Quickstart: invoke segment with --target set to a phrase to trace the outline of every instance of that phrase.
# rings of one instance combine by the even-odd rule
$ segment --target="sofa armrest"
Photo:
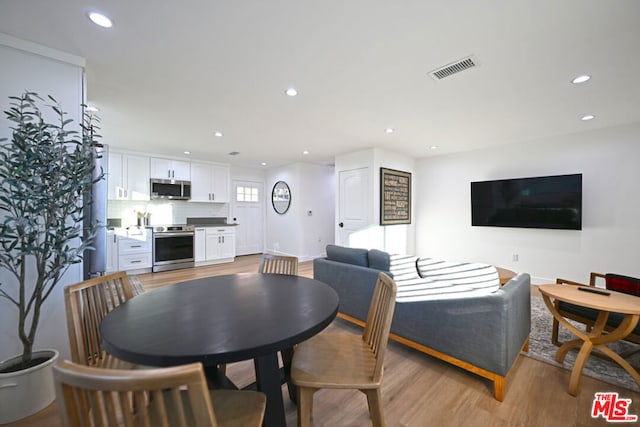
[[[489,295],[456,299],[449,299],[404,303],[397,304],[391,332],[500,375],[506,375],[525,343],[530,333],[531,312],[530,297],[530,275],[521,272],[496,292]]]
[[[383,272],[391,277],[389,272],[374,269],[357,265],[333,261],[325,258],[316,258],[313,262],[314,270],[313,268],[314,279],[321,281],[329,285],[337,292],[339,299],[339,312],[346,314],[362,321],[366,321],[369,308],[379,273]]]

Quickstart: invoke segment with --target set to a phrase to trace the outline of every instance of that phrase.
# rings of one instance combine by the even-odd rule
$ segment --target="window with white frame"
[[[258,187],[246,186],[237,186],[236,199],[239,202],[251,202],[255,203],[259,202],[259,196]]]

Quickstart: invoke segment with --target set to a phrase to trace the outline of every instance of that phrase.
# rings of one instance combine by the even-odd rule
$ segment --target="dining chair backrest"
[[[82,427],[86,426],[101,427],[121,426],[132,427],[170,426],[183,427],[216,427],[217,423],[202,366],[198,363],[166,368],[135,370],[108,369],[85,366],[68,361],[62,361],[53,367],[54,380],[59,411],[65,427]]]
[[[387,275],[383,273],[379,273],[375,290],[371,302],[365,327],[363,333],[363,339],[374,352],[376,359],[376,364],[373,373],[373,380],[378,381],[382,378],[384,355],[387,345],[393,316],[395,309],[397,288],[396,283]]]
[[[640,278],[631,277],[617,274],[610,273],[606,273],[605,276],[605,284],[607,289],[629,294],[636,296],[640,296]]]
[[[298,257],[282,256],[267,254],[263,254],[260,261],[259,270],[260,273],[273,274],[298,275]]]
[[[119,272],[90,279],[64,288],[65,306],[71,353],[71,357],[74,362],[89,366],[100,365],[104,352],[102,347],[99,329],[100,323],[105,316],[115,308],[133,297],[132,289],[126,272]]]

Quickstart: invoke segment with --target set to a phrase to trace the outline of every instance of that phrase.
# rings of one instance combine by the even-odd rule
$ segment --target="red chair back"
[[[633,295],[640,296],[640,279],[627,276],[620,275],[607,273],[605,276],[606,288],[609,290],[616,291]]]

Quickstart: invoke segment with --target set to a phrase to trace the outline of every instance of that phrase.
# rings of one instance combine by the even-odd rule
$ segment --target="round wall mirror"
[[[291,200],[290,189],[288,185],[283,181],[279,181],[275,183],[272,192],[272,204],[274,209],[277,213],[282,215],[287,212],[290,206]]]

